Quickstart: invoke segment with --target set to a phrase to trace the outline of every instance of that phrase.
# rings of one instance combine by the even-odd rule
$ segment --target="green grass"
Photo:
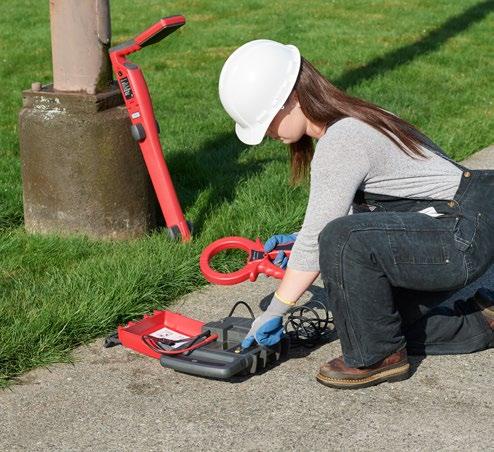
[[[494,62],[492,58],[493,1],[397,0],[270,1],[192,0],[179,2],[156,0],[121,0],[112,2],[113,43],[126,40],[161,16],[182,13],[189,22],[172,37],[134,56],[146,75],[161,126],[166,158],[187,217],[199,228],[192,244],[171,243],[161,232],[128,242],[100,242],[78,237],[68,239],[28,235],[24,232],[17,121],[22,92],[34,81],[52,81],[48,1],[26,0],[0,3],[0,79],[3,87],[0,121],[0,386],[32,367],[70,359],[70,348],[112,330],[116,325],[156,308],[168,306],[174,299],[205,284],[198,267],[198,256],[205,245],[225,234],[267,238],[271,233],[295,230],[301,225],[308,188],[288,186],[287,150],[280,144],[268,141],[256,147],[245,147],[234,137],[232,123],[220,106],[217,91],[218,76],[224,60],[237,46],[249,40],[264,37],[298,45],[304,55],[338,85],[354,95],[368,99],[416,124],[455,158],[460,159],[494,142]],[[239,256],[231,253],[232,262],[219,258],[218,268],[238,266]]]

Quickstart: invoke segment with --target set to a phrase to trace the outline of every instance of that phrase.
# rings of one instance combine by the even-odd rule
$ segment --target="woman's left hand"
[[[266,253],[271,251],[279,245],[284,245],[295,242],[298,233],[293,233],[291,234],[279,234],[271,236],[264,244],[264,250]],[[274,260],[273,259],[273,263],[283,269],[286,269],[289,258],[284,251],[279,251]]]

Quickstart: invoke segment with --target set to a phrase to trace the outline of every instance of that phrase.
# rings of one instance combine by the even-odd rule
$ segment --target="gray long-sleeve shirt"
[[[421,148],[428,159],[420,157],[413,158],[406,154],[387,137],[364,122],[354,118],[349,117],[340,120],[328,128],[325,134],[317,143],[311,165],[310,194],[303,225],[294,244],[288,264],[289,268],[305,271],[319,271],[318,236],[327,223],[334,219],[351,213],[352,201],[357,190],[405,198],[434,199],[452,199],[459,187],[462,171],[450,162],[426,148]]]

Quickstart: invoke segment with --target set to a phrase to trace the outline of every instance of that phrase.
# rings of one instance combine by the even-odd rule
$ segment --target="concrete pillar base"
[[[83,234],[98,239],[124,239],[140,236],[156,226],[157,206],[155,195],[139,148],[133,140],[129,131],[130,123],[118,88],[95,95],[54,91],[50,85],[38,91],[28,90],[23,92],[23,107],[19,116],[19,127],[23,188],[25,226],[27,231],[33,233]]]

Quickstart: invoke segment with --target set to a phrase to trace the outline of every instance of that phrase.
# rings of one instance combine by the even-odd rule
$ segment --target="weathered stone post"
[[[112,83],[112,75],[108,52],[111,34],[110,27],[109,0],[50,0],[50,7],[54,85],[43,85],[34,82],[31,89],[23,92],[23,108],[20,113],[20,144],[22,171],[25,227],[28,232],[69,234],[80,233],[96,238],[128,238],[143,234],[156,224],[156,200],[141,153],[129,131],[130,123],[118,87]]]

